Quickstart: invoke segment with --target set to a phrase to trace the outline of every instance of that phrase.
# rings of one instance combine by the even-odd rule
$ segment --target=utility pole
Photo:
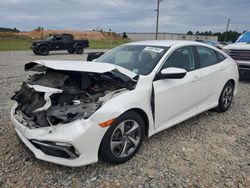
[[[228,19],[226,30],[224,41],[228,40],[227,39],[228,30],[230,21],[230,19]]]
[[[162,3],[162,0],[157,0],[157,9],[155,10],[157,13],[156,26],[156,33],[155,38],[157,41],[158,37],[158,32],[159,18],[159,7],[160,9],[159,5],[161,1]]]

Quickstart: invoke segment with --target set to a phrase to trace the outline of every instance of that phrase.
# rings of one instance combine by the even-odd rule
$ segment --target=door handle
[[[201,77],[197,75],[198,76],[194,76],[194,79],[193,77],[192,82],[196,82],[196,81],[200,80]]]

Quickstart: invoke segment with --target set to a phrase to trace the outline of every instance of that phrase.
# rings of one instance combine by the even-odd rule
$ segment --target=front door
[[[200,100],[201,90],[201,73],[197,66],[196,60],[193,51],[193,47],[183,47],[174,51],[165,62],[162,67],[161,70],[165,68],[172,67],[182,68],[188,71],[185,77],[181,79],[162,79],[154,81],[153,84],[155,95],[155,129],[162,127],[167,128],[166,125],[172,126],[171,122],[175,122],[188,116],[194,113],[198,110]]]
[[[54,36],[53,45],[52,46],[52,50],[62,50],[63,46],[62,40],[62,36]]]

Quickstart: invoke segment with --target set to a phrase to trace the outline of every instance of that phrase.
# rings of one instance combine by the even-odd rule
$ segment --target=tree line
[[[212,36],[216,36],[218,37],[218,41],[224,41],[225,39],[226,32],[217,32],[213,33],[212,31],[207,31],[203,32],[197,31],[194,33],[192,31],[188,31],[187,34],[190,35],[199,35]],[[226,40],[228,41],[235,42],[242,33],[238,33],[240,32],[230,30],[230,31],[227,32],[227,35]]]
[[[17,29],[15,28],[11,29],[13,28],[8,28],[0,27],[0,32],[21,32]]]

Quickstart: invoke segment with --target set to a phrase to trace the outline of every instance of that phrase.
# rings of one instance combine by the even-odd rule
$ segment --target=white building
[[[205,40],[203,41],[209,40],[214,41],[218,41],[218,37],[217,36],[213,36],[195,35],[191,35],[175,33],[158,33],[158,40]],[[155,40],[155,33],[139,33],[136,32],[132,33],[126,33],[129,39],[133,41],[151,40]]]

